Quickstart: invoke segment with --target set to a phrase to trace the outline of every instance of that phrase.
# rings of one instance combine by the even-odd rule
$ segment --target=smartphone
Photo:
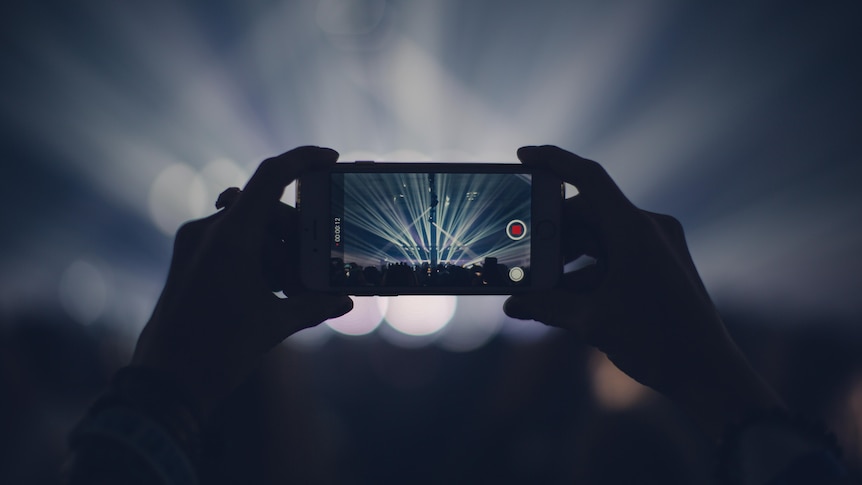
[[[410,163],[340,162],[328,169],[303,175],[297,183],[297,199],[301,228],[301,280],[309,290],[357,295],[486,294],[508,294],[549,289],[556,284],[562,272],[559,223],[564,194],[563,181],[548,172],[518,164],[466,163]]]

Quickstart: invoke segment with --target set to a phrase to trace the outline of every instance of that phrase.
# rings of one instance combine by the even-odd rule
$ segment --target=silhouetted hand
[[[585,253],[597,258],[597,264],[565,275],[559,288],[549,292],[513,296],[506,301],[505,312],[514,318],[531,319],[573,331],[583,341],[605,352],[614,364],[633,378],[671,397],[699,417],[707,431],[717,432],[723,424],[754,408],[779,406],[779,402],[753,371],[728,334],[697,272],[688,250],[680,223],[672,217],[640,210],[628,200],[600,165],[553,146],[521,148],[517,154],[524,164],[547,168],[578,189],[579,194],[565,201],[562,224],[564,257],[569,260]]]
[[[237,386],[263,354],[293,333],[350,311],[353,302],[348,297],[302,292],[298,279],[298,251],[282,240],[273,226],[289,232],[298,226],[295,210],[279,201],[285,186],[308,170],[325,167],[336,162],[338,154],[329,148],[301,147],[264,161],[229,207],[207,218],[187,223],[177,232],[172,261],[167,282],[152,316],[139,338],[132,364],[164,370],[169,373],[195,397],[205,411]],[[289,297],[283,300],[272,293],[282,289]],[[271,274],[268,264],[279,269],[274,282]]]

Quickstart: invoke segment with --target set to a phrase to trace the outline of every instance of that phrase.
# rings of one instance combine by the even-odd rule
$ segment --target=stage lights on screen
[[[522,241],[527,235],[525,219],[530,215],[530,185],[526,175],[520,174],[435,174],[433,183],[429,181],[429,174],[344,174],[344,219],[343,232],[345,245],[344,262],[367,267],[390,263],[405,263],[412,265],[443,263],[464,266],[482,264],[486,257],[495,257],[502,263],[527,264],[529,254],[527,241]]]

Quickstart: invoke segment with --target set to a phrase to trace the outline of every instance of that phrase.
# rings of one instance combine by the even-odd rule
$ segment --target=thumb
[[[585,296],[562,290],[553,290],[549,292],[521,294],[509,297],[504,304],[504,312],[510,317],[523,320],[532,319],[543,323],[547,325],[561,328],[571,331],[582,341],[587,341],[590,331],[586,316],[589,303]]]
[[[301,330],[315,326],[328,319],[339,317],[349,312],[353,307],[353,300],[343,295],[331,295],[323,293],[302,293],[282,299],[276,297],[269,309],[267,317],[270,324],[269,330],[276,340],[280,341]]]

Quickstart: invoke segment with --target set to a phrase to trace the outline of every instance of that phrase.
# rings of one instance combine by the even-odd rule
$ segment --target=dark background
[[[512,161],[519,145],[553,143],[601,162],[638,207],[676,215],[685,226],[694,260],[727,323],[756,366],[796,409],[821,417],[835,430],[853,467],[862,461],[862,383],[859,322],[862,315],[862,204],[860,150],[859,2],[653,0],[640,2],[283,1],[277,0],[164,2],[3,2],[0,18],[0,185],[4,203],[0,205],[0,482],[50,484],[62,457],[65,435],[114,370],[126,361],[167,273],[173,232],[183,220],[208,214],[220,189],[242,183],[261,159],[300,144],[333,146],[348,160]],[[366,336],[348,337],[324,327],[291,338],[226,406],[212,428],[223,437],[213,465],[223,481],[257,483],[273,476],[351,483],[463,481],[621,483],[705,483],[712,457],[684,414],[624,379],[565,334],[503,318],[498,298],[461,298],[446,329],[429,337],[406,337],[385,323]],[[482,320],[481,339],[460,341]]]

